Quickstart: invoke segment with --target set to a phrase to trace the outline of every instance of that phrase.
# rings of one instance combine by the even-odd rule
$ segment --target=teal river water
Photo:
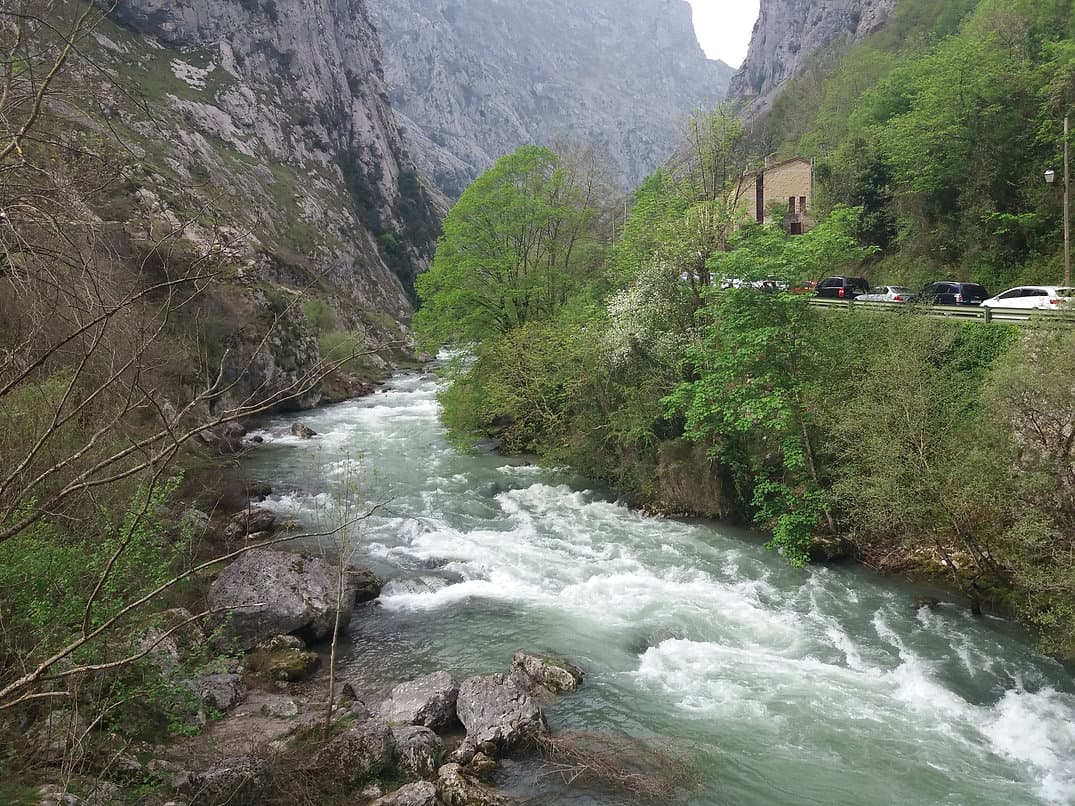
[[[488,453],[465,456],[449,446],[439,423],[434,381],[417,375],[400,375],[375,396],[302,414],[320,436],[304,442],[288,435],[291,417],[274,420],[261,432],[267,442],[246,460],[247,472],[274,484],[270,507],[310,525],[340,522],[372,501],[388,504],[346,537],[357,557],[388,580],[378,606],[359,609],[352,624],[345,671],[375,690],[441,668],[460,677],[504,669],[518,648],[559,652],[587,670],[584,687],[547,708],[553,728],[641,737],[688,754],[700,764],[702,785],[675,801],[693,804],[1075,804],[1075,691],[1070,670],[1037,654],[1020,630],[998,619],[974,619],[958,604],[915,610],[912,599],[929,591],[847,567],[794,570],[763,548],[757,535],[710,523],[647,518],[580,484],[564,471],[538,469]],[[626,802],[620,795],[564,786],[535,766],[522,764],[502,783],[534,803],[609,804]]]

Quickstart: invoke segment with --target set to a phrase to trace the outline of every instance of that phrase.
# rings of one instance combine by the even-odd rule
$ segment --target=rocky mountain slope
[[[560,138],[604,149],[624,184],[634,185],[672,153],[685,115],[699,106],[712,107],[723,98],[732,70],[725,63],[707,60],[695,38],[689,5],[681,0],[456,0],[378,0],[370,9],[384,45],[385,74],[393,103],[419,164],[444,193],[456,197],[474,177],[504,154],[525,143],[547,144]]]
[[[728,97],[744,102],[747,116],[752,117],[766,110],[787,81],[798,74],[813,54],[830,44],[842,40],[860,41],[886,23],[899,0],[761,0],[760,14],[754,28],[747,58],[730,82]]]
[[[226,342],[255,321],[282,317],[284,333],[268,342],[262,376],[317,358],[317,326],[353,335],[356,344],[372,345],[401,337],[397,323],[410,318],[413,277],[429,260],[436,235],[436,215],[401,138],[380,69],[380,48],[363,0],[124,0],[97,26],[85,45],[96,67],[80,66],[91,102],[72,110],[72,118],[89,130],[110,131],[125,153],[124,184],[102,217],[121,226],[133,251],[168,230],[178,236],[187,251],[221,265],[231,303],[217,313],[229,329],[222,337]],[[319,300],[314,317],[296,312],[296,299],[310,311],[310,299]],[[100,81],[99,69],[116,80]]]

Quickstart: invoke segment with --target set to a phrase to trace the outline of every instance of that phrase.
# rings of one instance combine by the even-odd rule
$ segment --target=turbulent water
[[[1075,804],[1075,694],[1069,670],[1035,653],[1028,639],[1005,621],[972,618],[960,604],[946,602],[934,611],[914,608],[914,597],[933,593],[847,568],[796,570],[762,548],[759,538],[715,524],[649,518],[584,488],[567,474],[524,465],[491,454],[463,455],[448,445],[439,423],[433,381],[404,375],[372,397],[311,412],[300,417],[320,435],[306,442],[288,435],[290,419],[271,422],[246,469],[278,490],[268,505],[311,526],[345,523],[379,503],[382,508],[334,541],[389,580],[378,606],[359,610],[353,623],[347,673],[376,688],[442,668],[459,677],[505,669],[518,648],[561,653],[587,670],[585,686],[547,709],[555,730],[640,737],[696,763],[702,781],[676,799],[690,804]],[[626,802],[623,796],[572,786],[533,765],[521,765],[500,783],[535,803],[609,804]]]

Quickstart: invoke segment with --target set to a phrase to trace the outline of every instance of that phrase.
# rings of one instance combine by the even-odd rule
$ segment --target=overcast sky
[[[688,0],[693,8],[694,23],[700,43],[709,58],[720,59],[737,68],[745,58],[753,27],[759,13],[759,0]]]

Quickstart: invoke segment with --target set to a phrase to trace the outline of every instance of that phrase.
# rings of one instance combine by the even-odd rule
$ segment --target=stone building
[[[741,181],[737,196],[745,214],[759,223],[773,223],[775,211],[779,211],[790,234],[801,234],[812,227],[815,222],[810,216],[813,200],[813,188],[812,163],[800,157],[796,157],[767,167],[757,173],[745,175]]]

